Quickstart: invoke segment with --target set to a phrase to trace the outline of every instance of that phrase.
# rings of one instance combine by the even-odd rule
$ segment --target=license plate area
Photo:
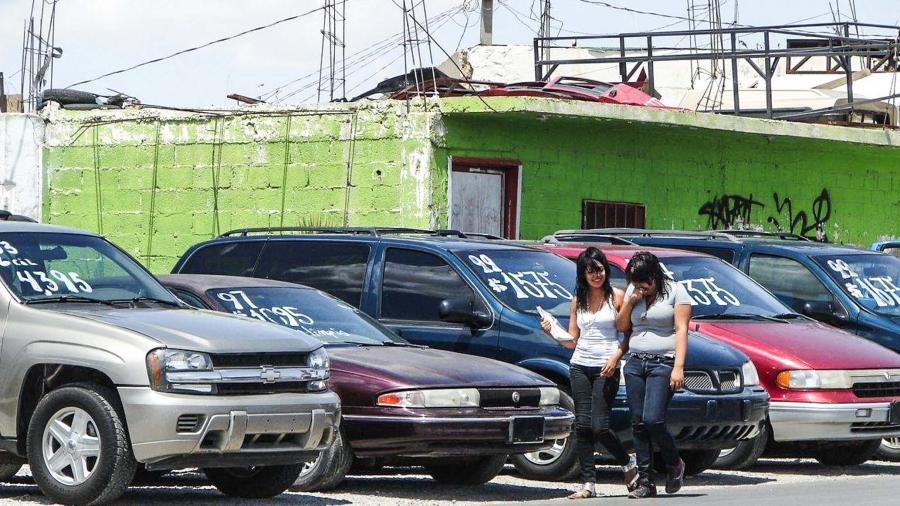
[[[513,417],[510,422],[509,435],[509,441],[514,444],[541,443],[544,441],[544,417]]]
[[[900,401],[892,401],[890,405],[890,409],[888,418],[888,422],[893,425],[900,425]]]

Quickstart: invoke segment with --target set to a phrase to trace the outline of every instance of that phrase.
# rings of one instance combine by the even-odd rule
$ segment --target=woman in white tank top
[[[559,341],[563,345],[574,350],[570,363],[570,384],[575,407],[575,425],[576,449],[579,458],[582,487],[569,496],[570,500],[594,497],[596,477],[594,457],[596,443],[600,443],[624,470],[626,486],[630,492],[636,482],[637,472],[634,456],[628,454],[614,432],[610,429],[611,407],[619,386],[619,362],[624,353],[616,326],[617,313],[625,297],[621,290],[612,288],[608,277],[609,265],[603,253],[596,248],[588,247],[577,259],[576,293],[570,307],[569,333],[574,339],[570,341]],[[550,322],[542,319],[541,325],[545,332],[550,333]]]

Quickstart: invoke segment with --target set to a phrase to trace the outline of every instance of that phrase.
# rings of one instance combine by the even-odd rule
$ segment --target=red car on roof
[[[891,379],[900,373],[900,355],[877,344],[795,313],[759,284],[726,262],[706,254],[677,250],[631,246],[595,245],[607,256],[611,269],[610,277],[615,287],[625,288],[624,271],[630,258],[638,251],[649,250],[659,257],[671,277],[685,286],[693,299],[691,329],[716,338],[745,352],[756,365],[761,383],[770,394],[769,423],[761,437],[740,443],[734,450],[724,452],[718,463],[723,467],[748,468],[765,450],[782,455],[810,455],[827,465],[855,465],[869,460],[878,448],[881,438],[900,436],[900,394]],[[540,247],[574,260],[590,243],[543,243]]]

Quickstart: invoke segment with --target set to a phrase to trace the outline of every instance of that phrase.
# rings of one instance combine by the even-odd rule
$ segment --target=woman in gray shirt
[[[651,471],[652,445],[656,446],[665,462],[667,469],[666,492],[672,494],[680,489],[683,481],[684,463],[679,456],[673,437],[666,427],[666,415],[673,393],[683,385],[684,375],[683,370],[687,345],[687,333],[692,301],[684,287],[667,276],[657,257],[651,253],[644,251],[635,254],[630,260],[625,272],[629,285],[625,293],[623,306],[617,316],[616,327],[630,337],[628,343],[629,357],[623,369],[628,402],[631,413],[639,476],[637,488],[628,495],[637,498],[656,496],[656,489]]]

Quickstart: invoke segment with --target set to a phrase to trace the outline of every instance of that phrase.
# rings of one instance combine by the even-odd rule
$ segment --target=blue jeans
[[[653,446],[659,451],[667,467],[671,468],[677,466],[680,458],[673,437],[666,427],[666,415],[673,393],[669,385],[675,359],[662,357],[642,359],[632,356],[627,361],[624,367],[625,382],[629,407],[631,411],[635,450],[640,478],[652,481],[651,467]]]
[[[629,458],[622,444],[610,427],[610,421],[612,404],[618,390],[619,374],[618,368],[611,377],[600,376],[601,368],[571,364],[570,369],[570,383],[575,405],[575,423],[576,449],[580,465],[580,482],[585,483],[594,483],[596,479],[595,459],[596,443],[600,443],[619,465],[628,464]]]

